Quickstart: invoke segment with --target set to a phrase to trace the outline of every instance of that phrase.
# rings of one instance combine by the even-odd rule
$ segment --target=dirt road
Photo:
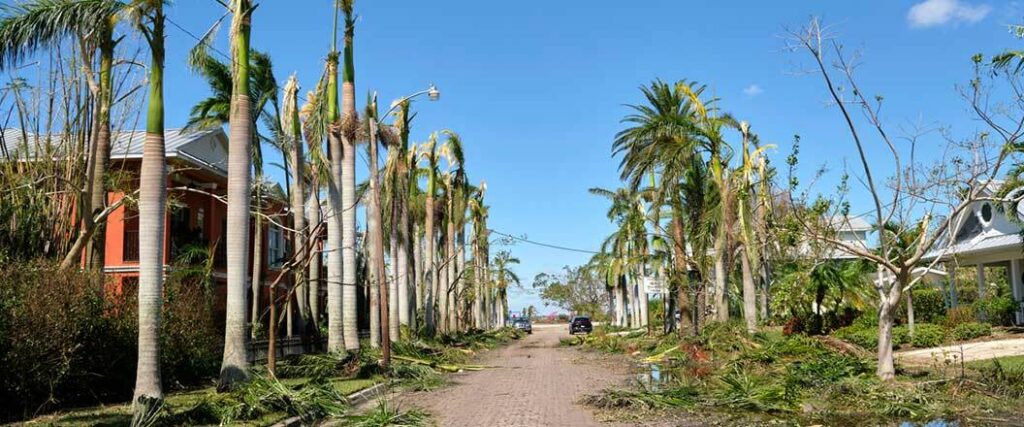
[[[541,327],[537,326],[533,334],[506,347],[484,355],[479,362],[494,367],[481,371],[452,375],[453,385],[431,392],[406,394],[397,397],[399,406],[423,408],[434,415],[434,420],[441,426],[471,426],[476,427],[499,426],[531,427],[536,426],[580,427],[613,425],[596,421],[590,410],[576,403],[584,395],[597,392],[608,387],[625,384],[629,376],[630,366],[620,363],[613,367],[610,362],[571,348],[559,347],[559,338],[569,336],[564,325]]]

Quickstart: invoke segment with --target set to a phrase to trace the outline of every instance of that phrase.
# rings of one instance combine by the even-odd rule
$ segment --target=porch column
[[[1014,300],[1018,305],[1017,310],[1015,310],[1015,323],[1018,324],[1024,323],[1024,313],[1021,312],[1020,307],[1020,302],[1024,293],[1024,284],[1022,280],[1022,263],[1024,260],[1018,259],[1014,259],[1010,261],[1010,267],[1009,271],[1011,288]]]
[[[948,282],[950,287],[949,292],[950,308],[957,307],[958,305],[958,294],[957,287],[958,283],[956,277],[956,264],[946,263],[946,270],[948,274]]]
[[[980,299],[985,297],[986,284],[985,271],[985,264],[979,263],[976,267],[977,274],[976,272],[978,291],[978,298]]]
[[[985,297],[986,292],[985,291],[987,286],[986,284],[984,267],[986,266],[982,263],[979,263],[976,267],[977,274],[978,296],[978,301]],[[987,313],[984,312],[984,310],[979,310],[976,314],[979,321],[983,322],[987,321]]]

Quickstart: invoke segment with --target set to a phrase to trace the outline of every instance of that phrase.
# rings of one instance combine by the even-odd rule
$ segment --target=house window
[[[127,262],[137,262],[139,259],[139,224],[138,211],[126,208],[124,212],[123,226],[124,228],[124,235],[122,245],[122,261]]]
[[[267,262],[269,267],[273,269],[280,269],[286,260],[285,241],[284,231],[280,228],[275,226],[271,226],[268,231],[267,252]]]
[[[984,203],[981,208],[981,215],[983,222],[987,224],[991,222],[993,214],[991,204],[987,203]]]

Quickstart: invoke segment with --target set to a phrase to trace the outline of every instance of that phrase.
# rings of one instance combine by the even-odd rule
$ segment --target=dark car
[[[582,333],[587,334],[591,333],[593,328],[592,323],[589,317],[581,316],[577,316],[571,320],[569,328],[570,334],[577,334]]]
[[[532,324],[530,320],[526,318],[518,318],[513,321],[513,326],[517,329],[521,330],[529,334],[532,334]]]

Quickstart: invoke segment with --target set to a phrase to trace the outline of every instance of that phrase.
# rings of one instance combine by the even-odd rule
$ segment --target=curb
[[[369,387],[346,396],[346,399],[349,404],[353,406],[363,403],[383,394],[386,390],[387,382],[382,382]],[[291,427],[302,426],[301,417],[299,416],[293,416],[272,425],[272,427]]]

